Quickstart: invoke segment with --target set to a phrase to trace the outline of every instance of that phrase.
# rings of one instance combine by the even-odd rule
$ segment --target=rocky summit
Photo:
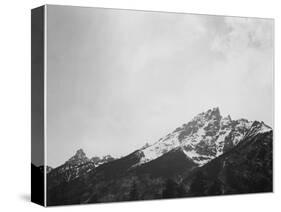
[[[77,150],[76,154],[59,167],[50,170],[47,175],[48,205],[75,204],[101,202],[154,199],[183,197],[213,195],[265,192],[272,192],[272,151],[273,129],[261,121],[242,119],[233,120],[230,115],[223,117],[218,106],[196,115],[193,119],[151,144],[145,143],[143,147],[119,159],[115,159],[110,156],[88,158],[82,149]]]

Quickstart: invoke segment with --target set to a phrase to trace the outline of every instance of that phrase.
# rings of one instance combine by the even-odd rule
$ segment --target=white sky
[[[148,142],[152,143],[205,110],[218,106],[223,115],[230,114],[233,119],[242,118],[263,121],[272,126],[273,122],[273,21],[269,19],[262,19],[150,12],[54,6],[48,6],[48,31],[47,40],[48,44],[47,111],[48,164],[52,166],[60,165],[75,153],[78,148],[83,148],[89,157],[110,154],[114,156],[126,155]]]

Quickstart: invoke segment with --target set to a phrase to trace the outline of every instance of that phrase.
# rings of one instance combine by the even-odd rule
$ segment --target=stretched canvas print
[[[45,206],[144,200],[269,192],[273,192],[273,100],[274,42],[273,37],[274,23],[272,19],[237,17],[113,9],[46,5],[32,10],[32,194],[32,201]]]

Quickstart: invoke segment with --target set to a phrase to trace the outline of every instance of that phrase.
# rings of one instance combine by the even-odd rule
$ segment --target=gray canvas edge
[[[44,145],[44,30],[44,16],[45,10],[44,6],[42,6],[31,10],[31,201],[37,204],[44,206],[45,200],[45,174]]]

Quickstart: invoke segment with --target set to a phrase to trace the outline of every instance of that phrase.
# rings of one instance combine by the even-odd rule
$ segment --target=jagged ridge
[[[64,164],[73,166],[69,171],[74,178],[70,181],[62,180],[67,172],[58,173],[57,168],[48,173],[48,205],[99,202],[105,202],[144,199],[153,199],[188,196],[209,195],[255,192],[267,192],[272,190],[272,129],[262,122],[254,121],[249,121],[245,119],[232,120],[230,116],[222,117],[218,108],[214,108],[196,116],[189,122],[176,129],[171,133],[151,145],[146,145],[126,156],[100,165],[95,167],[93,162],[97,162],[97,158],[88,159],[81,150]],[[94,167],[86,167],[91,163]],[[57,173],[57,177],[50,177]]]
[[[114,160],[113,156],[108,155],[101,157],[93,157],[90,159],[88,158],[83,150],[84,149],[78,149],[75,154],[74,156],[73,156],[63,164],[55,169],[51,169],[47,174],[48,174],[48,183],[52,186],[58,185],[59,184],[63,182],[68,182],[88,173],[92,170],[99,166],[103,164]]]
[[[137,165],[143,164],[155,159],[176,148],[180,147],[185,154],[200,166],[205,164],[226,152],[235,146],[241,141],[253,124],[259,123],[263,125],[263,130],[267,131],[272,129],[262,122],[255,122],[244,119],[232,120],[230,116],[222,117],[219,108],[217,107],[195,116],[190,122],[175,129],[175,130],[148,147],[140,149],[139,153],[141,156],[140,161]]]

